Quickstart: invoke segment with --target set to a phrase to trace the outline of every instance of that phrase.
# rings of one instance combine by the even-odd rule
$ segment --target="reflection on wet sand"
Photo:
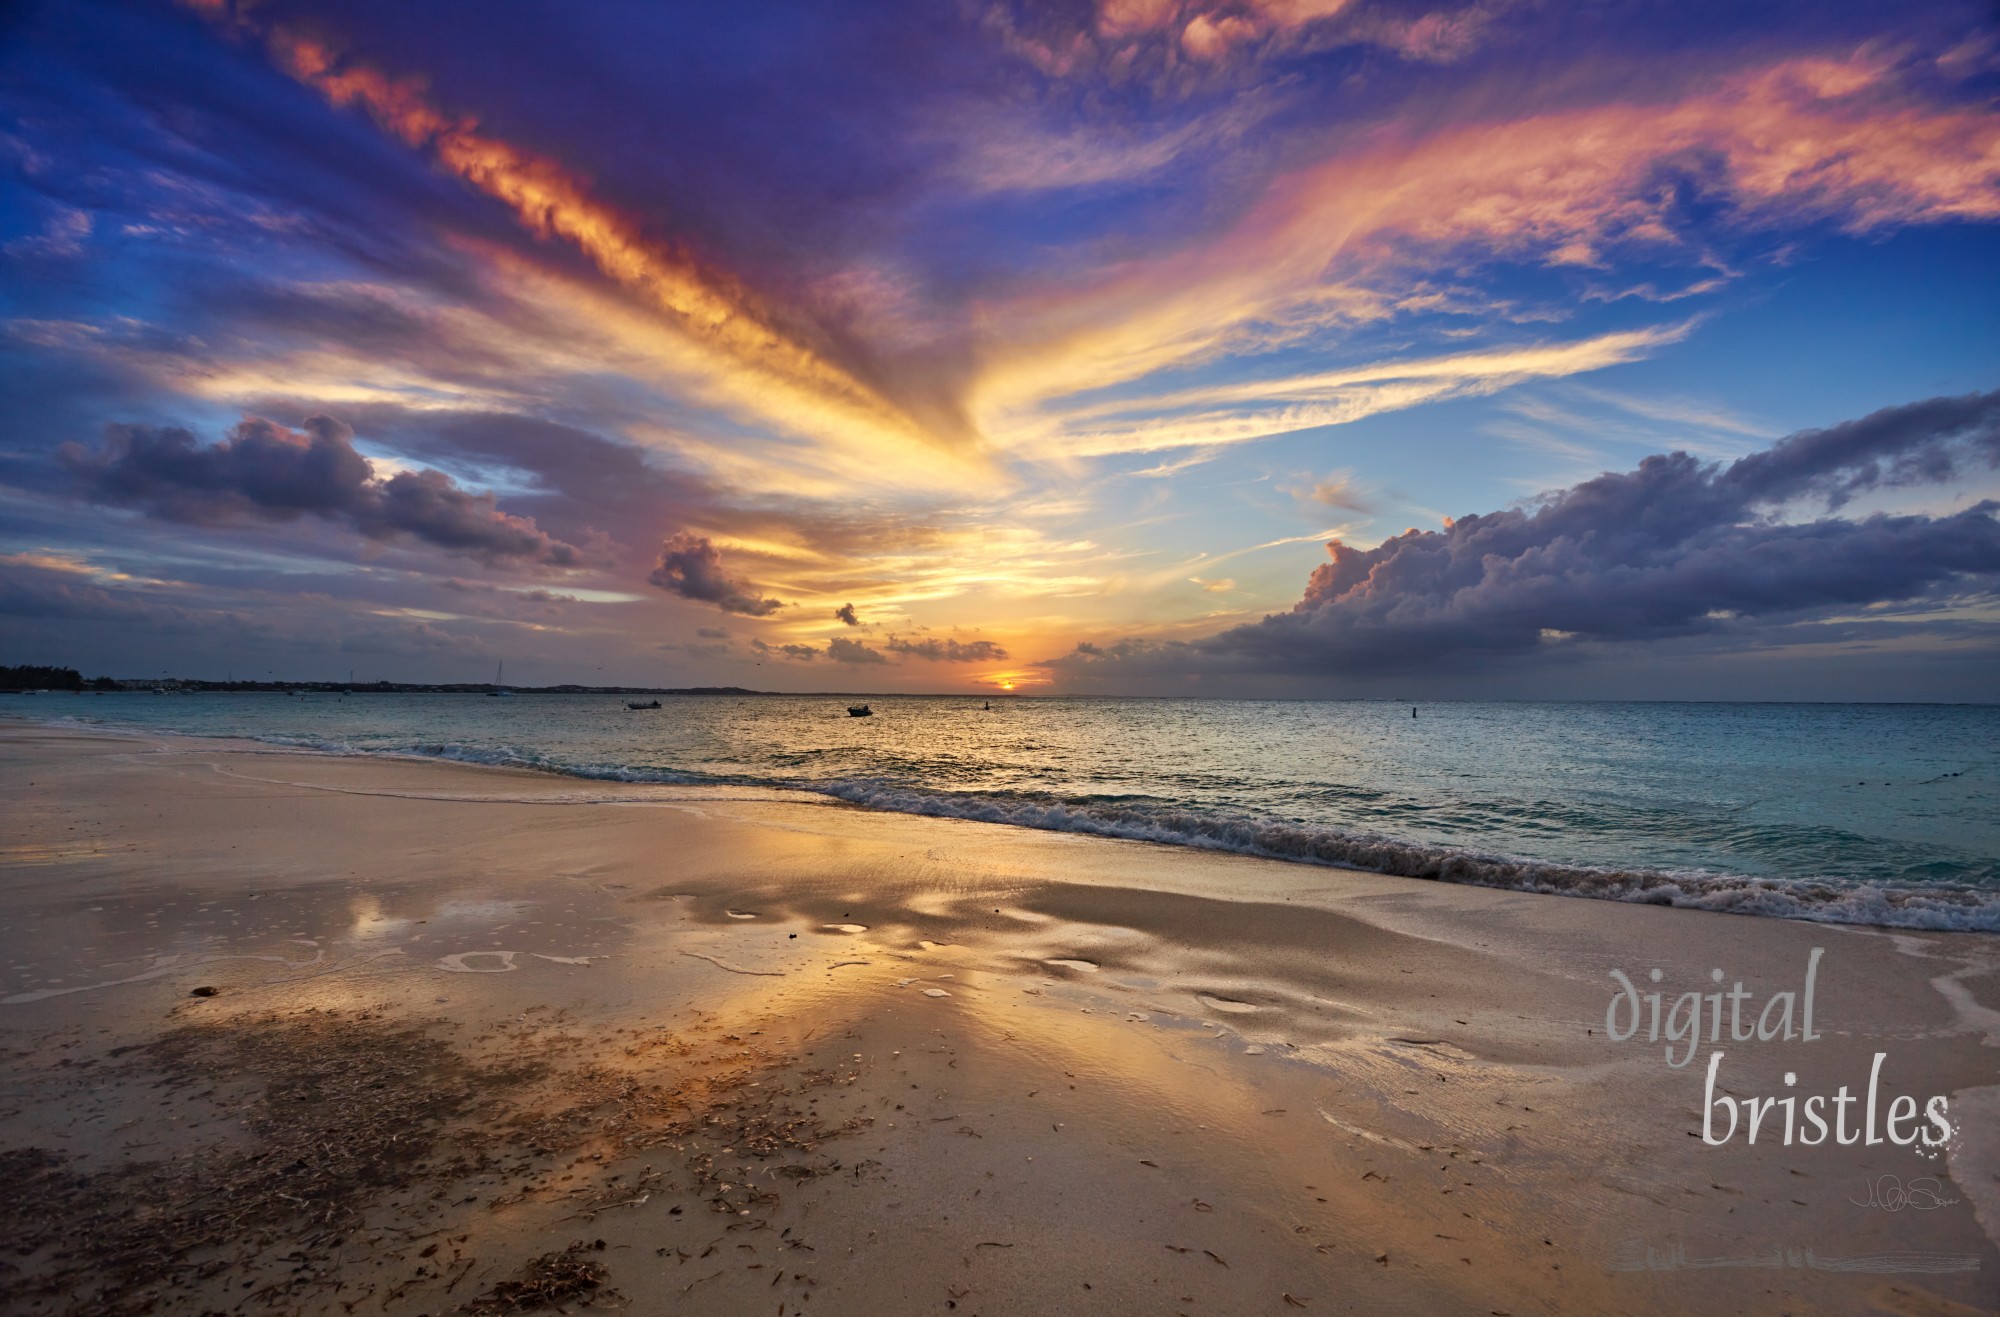
[[[145,838],[66,865],[63,881],[9,874],[0,936],[9,1092],[0,1152],[15,1184],[19,1310],[198,1308],[252,1300],[261,1311],[439,1313],[540,1276],[645,1311],[1294,1311],[1682,1311],[1742,1306],[1741,1281],[1690,1268],[1644,1275],[1612,1266],[1630,1238],[1794,1244],[1841,1256],[1908,1248],[1909,1219],[1845,1206],[1846,1172],[1887,1158],[1700,1146],[1687,1089],[1598,1037],[1604,968],[1622,962],[1795,966],[1805,946],[1833,943],[1821,1012],[1844,1023],[1823,1064],[1847,1071],[1893,1030],[1912,1087],[1955,1094],[1991,1082],[1939,977],[1967,996],[1990,993],[1993,955],[1983,940],[1870,933],[1452,888],[945,820],[877,817],[832,804],[726,792],[566,799],[531,774],[236,752],[190,741],[139,755],[128,741],[0,731],[0,771],[61,795],[106,838]],[[1978,1259],[1985,1271],[1900,1278],[1901,1292],[1970,1303],[2000,1258],[1969,1209],[1925,1220],[1922,1249]],[[1756,1307],[1858,1311],[1874,1295],[1805,1269],[1763,1278]],[[91,1226],[119,1195],[150,1203],[149,1225]],[[1995,1169],[1957,1153],[1925,1173],[1968,1180]],[[1758,1057],[1745,1058],[1749,1092],[1771,1091]]]

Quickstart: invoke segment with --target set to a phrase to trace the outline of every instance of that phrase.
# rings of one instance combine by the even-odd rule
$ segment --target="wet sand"
[[[0,725],[0,1169],[1,1311],[501,1313],[537,1304],[714,1313],[1877,1312],[1935,1315],[1993,1310],[2000,1290],[2000,945],[1976,934],[1905,934],[1484,890],[1136,843],[863,811],[815,796],[716,788],[627,787],[459,765],[301,755],[240,743]],[[1702,1139],[1704,1078],[1718,1050],[1718,1097],[1864,1094],[1880,1052],[1878,1129],[1898,1096],[1947,1099],[1948,1143],[1784,1145],[1779,1116],[1716,1147]],[[1644,994],[1743,990],[1747,1013],[1802,985],[1815,947],[1814,1040],[1731,1040],[1728,1000],[1716,998],[1721,1039],[1673,1069],[1657,1043],[1605,1036],[1617,968]]]

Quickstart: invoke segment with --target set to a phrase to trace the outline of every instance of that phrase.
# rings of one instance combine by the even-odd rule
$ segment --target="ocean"
[[[1388,702],[1031,698],[869,696],[876,716],[851,719],[840,696],[663,696],[661,710],[633,711],[620,696],[126,694],[7,697],[0,714],[256,740],[328,753],[415,756],[527,768],[592,780],[801,788],[871,808],[1137,839],[1511,889],[1890,927],[2000,932],[2000,706],[1547,702],[1397,704]]]

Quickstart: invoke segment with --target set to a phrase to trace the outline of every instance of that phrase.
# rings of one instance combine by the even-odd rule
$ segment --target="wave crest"
[[[267,734],[238,738],[325,754],[435,759],[632,784],[762,787],[820,794],[872,809],[1178,845],[1407,877],[1533,893],[1661,905],[1758,916],[1929,931],[2000,933],[2000,890],[1952,883],[1879,883],[1837,879],[1764,877],[1708,871],[1594,867],[1418,842],[1326,825],[1304,824],[1220,808],[1196,808],[1140,798],[1065,798],[1025,792],[952,793],[881,779],[803,780],[607,764],[564,763],[528,749],[441,742],[360,745],[344,740]],[[102,727],[110,720],[63,718],[48,721]]]
[[[1574,865],[1408,841],[1385,836],[1222,811],[1169,805],[928,791],[875,779],[806,784],[806,788],[870,808],[1212,849],[1276,859],[1365,870],[1390,875],[1527,892],[1836,923],[1863,924],[1918,930],[2000,932],[2000,892],[1960,885],[1902,885],[1751,876],[1692,870],[1625,869]]]

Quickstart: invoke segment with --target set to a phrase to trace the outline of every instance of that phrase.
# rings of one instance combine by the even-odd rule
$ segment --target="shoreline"
[[[463,1171],[338,1198],[343,1239],[421,1220],[472,1262],[456,1288],[419,1246],[381,1266],[290,1227],[250,1258],[196,1252],[224,1269],[170,1290],[174,1304],[236,1288],[285,1311],[338,1311],[329,1286],[363,1287],[390,1312],[445,1311],[587,1235],[588,1258],[637,1310],[850,1311],[1268,1311],[1412,1311],[1939,1311],[1990,1302],[2000,1228],[1999,945],[1983,934],[1906,932],[1583,900],[912,814],[741,788],[595,786],[587,805],[553,775],[414,759],[299,754],[196,738],[0,724],[9,828],[0,1037],[14,1109],[0,1117],[0,1156],[31,1150],[134,1183],[135,1133],[175,1155],[297,1133],[269,1113],[272,1092],[298,1081],[290,1039],[401,1056],[443,1094],[430,1145],[466,1148]],[[1945,1095],[1966,1124],[1947,1149],[1705,1144],[1700,1071],[1601,1036],[1615,967],[1690,992],[1719,967],[1762,1002],[1795,987],[1818,945],[1817,1042],[1724,1043],[1721,1090],[1738,1099],[1868,1085],[1873,1054],[1886,1053],[1884,1094]],[[1881,1177],[1935,1176],[1953,1205],[1900,1213],[1854,1205]],[[760,1157],[705,1138],[706,1116],[771,1144]],[[1785,1262],[1790,1250],[1825,1260],[1901,1260],[1862,1275]],[[54,1242],[19,1266],[28,1282],[62,1273]],[[1779,1267],[1697,1266],[1778,1249]],[[174,1122],[145,1107],[154,1083],[175,1094]],[[614,1094],[582,1116],[565,1116],[583,1090]]]
[[[375,749],[313,738],[157,730],[141,724],[82,724],[114,735],[184,737],[195,741],[256,744],[291,753],[461,764],[616,785],[759,790],[830,798],[876,812],[959,819],[1034,830],[1081,834],[1450,884],[1576,898],[1895,930],[2000,933],[2000,890],[1965,883],[1887,883],[1858,879],[1762,875],[1709,870],[1575,863],[1417,840],[1334,825],[1300,822],[1244,811],[1196,806],[1134,809],[1103,802],[1036,799],[1032,793],[956,792],[871,779],[784,780],[673,770],[568,764],[489,749],[440,743],[435,752],[405,748]],[[61,726],[72,718],[49,722],[0,711],[0,727],[14,717],[31,726]]]

